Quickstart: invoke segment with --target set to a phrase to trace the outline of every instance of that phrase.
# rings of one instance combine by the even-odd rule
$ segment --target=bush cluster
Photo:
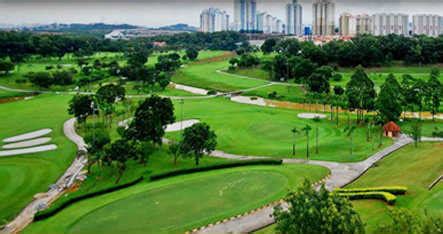
[[[348,198],[351,200],[371,199],[373,199],[382,200],[386,202],[390,205],[394,205],[396,201],[396,196],[390,193],[386,192],[361,192],[357,193],[339,193],[340,196],[343,196]]]
[[[399,186],[390,186],[388,187],[382,187],[362,188],[358,188],[340,189],[336,189],[335,192],[342,193],[351,193],[378,192],[387,192],[396,195],[402,195],[406,194],[407,190],[407,187]]]

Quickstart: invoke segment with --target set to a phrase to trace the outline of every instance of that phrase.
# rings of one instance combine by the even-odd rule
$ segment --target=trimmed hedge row
[[[240,161],[228,163],[212,165],[201,167],[195,168],[181,169],[162,173],[154,174],[150,176],[150,180],[153,181],[176,176],[181,175],[189,174],[208,171],[216,169],[222,169],[238,167],[244,166],[259,165],[281,165],[283,161],[282,160],[274,159],[261,159],[257,160],[250,160]]]
[[[375,199],[382,200],[386,202],[390,205],[394,205],[396,201],[396,196],[388,192],[360,192],[358,193],[339,193],[340,196],[343,196],[348,198],[351,200],[371,199]]]
[[[378,187],[364,188],[360,188],[340,189],[336,189],[335,192],[342,193],[351,193],[370,192],[387,192],[396,195],[402,195],[406,194],[407,190],[407,187],[401,186],[389,186],[387,187]]]
[[[86,199],[91,198],[108,193],[120,190],[134,185],[144,180],[143,176],[136,179],[123,184],[106,188],[93,192],[76,196],[69,198],[62,202],[58,203],[56,203],[52,206],[47,209],[37,212],[34,217],[34,221],[37,221],[45,219],[54,215],[60,211],[77,202]]]

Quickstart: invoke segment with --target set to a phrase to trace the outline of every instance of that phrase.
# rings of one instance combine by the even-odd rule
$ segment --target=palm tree
[[[296,139],[296,135],[300,133],[300,131],[295,127],[290,131],[292,132],[294,136],[294,140],[292,150],[292,155],[295,156],[295,147]]]
[[[301,130],[304,131],[307,138],[307,148],[306,155],[308,161],[310,156],[309,147],[309,133],[312,129],[311,126],[307,125]]]
[[[353,124],[352,126],[347,126],[344,130],[344,131],[346,135],[346,136],[350,138],[350,154],[352,158],[353,154],[353,134],[356,128]]]

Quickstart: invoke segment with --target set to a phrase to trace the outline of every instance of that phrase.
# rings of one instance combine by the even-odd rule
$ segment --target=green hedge
[[[342,193],[351,193],[370,192],[387,192],[396,195],[402,195],[406,194],[407,190],[407,187],[399,186],[389,186],[387,187],[380,187],[362,188],[358,188],[340,189],[336,189],[335,192]]]
[[[358,193],[339,193],[340,196],[343,196],[348,198],[351,200],[371,199],[375,199],[382,200],[386,202],[391,205],[394,205],[396,201],[396,196],[388,192],[360,192]]]
[[[68,197],[65,201],[53,204],[52,206],[47,209],[37,212],[35,216],[34,217],[34,221],[37,221],[45,219],[54,215],[65,208],[79,201],[112,192],[120,190],[131,186],[143,181],[144,177],[140,177],[136,179],[123,184],[106,188],[89,193],[80,195],[78,196]]]
[[[280,165],[282,164],[282,160],[274,159],[261,159],[259,160],[249,160],[239,161],[228,163],[212,165],[202,167],[183,169],[175,170],[162,173],[154,174],[150,176],[150,180],[153,181],[176,176],[181,175],[190,174],[200,172],[208,171],[216,169],[222,169],[238,167],[244,166],[259,165]]]

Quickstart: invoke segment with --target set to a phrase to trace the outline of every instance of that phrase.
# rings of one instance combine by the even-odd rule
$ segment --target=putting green
[[[221,170],[176,177],[155,182],[139,184],[130,188],[80,202],[67,208],[49,219],[34,223],[23,233],[163,233],[182,233],[187,230],[247,211],[283,197],[289,189],[293,189],[305,179],[318,180],[327,174],[327,169],[305,165],[285,165],[283,166],[263,166],[245,167]]]
[[[10,157],[0,157],[0,201],[0,225],[13,218],[27,204],[31,201],[33,196],[38,193],[47,191],[49,186],[54,183],[70,164],[75,156],[76,148],[69,140],[65,138],[62,130],[64,121],[69,118],[66,109],[70,96],[41,95],[30,100],[0,104],[0,139],[17,135],[45,128],[50,128],[54,130],[51,134],[52,142],[58,146],[57,150],[26,155]],[[0,142],[0,146],[4,143]]]
[[[334,122],[326,119],[316,122],[312,120],[301,119],[297,117],[300,112],[294,110],[255,106],[251,105],[234,103],[224,98],[215,98],[203,100],[185,100],[183,107],[184,119],[198,119],[209,124],[216,131],[218,144],[217,149],[234,154],[245,155],[268,156],[280,158],[292,158],[292,146],[294,139],[291,129],[295,127],[301,132],[295,137],[296,147],[296,158],[306,158],[306,137],[301,130],[308,124],[312,127],[310,134],[310,143],[311,159],[318,160],[338,161],[345,162],[360,161],[381,150],[378,146],[379,135],[378,131],[374,131],[372,140],[368,142],[366,138],[366,127],[362,126],[353,133],[353,154],[350,153],[350,139],[344,132],[344,128],[347,124],[345,115],[340,117],[342,121],[338,128]],[[319,154],[315,154],[315,135],[316,127],[318,127]],[[180,120],[182,104],[175,102],[176,118]],[[181,133],[168,133],[167,138],[178,139]],[[383,138],[384,143],[382,147],[386,147],[393,142],[389,138]]]

